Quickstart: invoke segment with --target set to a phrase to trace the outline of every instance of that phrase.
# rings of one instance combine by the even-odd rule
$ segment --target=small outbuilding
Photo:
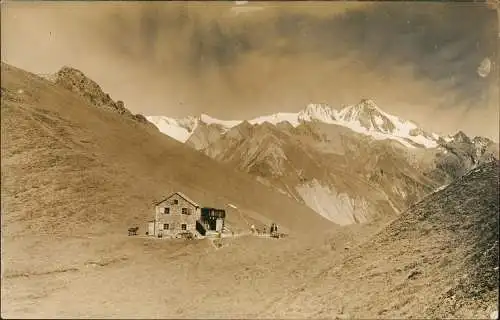
[[[222,232],[224,226],[224,222],[226,215],[225,210],[216,208],[202,207],[201,210],[201,214],[200,221],[204,227],[208,230],[210,230],[218,232]]]

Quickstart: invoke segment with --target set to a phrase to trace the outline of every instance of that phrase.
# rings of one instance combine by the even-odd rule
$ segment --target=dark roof
[[[154,204],[157,205],[172,197],[177,194],[178,195],[188,202],[197,207],[200,207],[200,205],[192,200],[184,194],[180,192],[176,192],[174,193],[160,201]]]
[[[205,207],[201,207],[201,209],[216,210],[220,210],[225,211],[225,209],[221,208],[210,207],[204,206]]]
[[[208,213],[209,212],[213,210],[214,212],[215,210],[215,215],[216,217],[225,218],[226,214],[226,212],[224,209],[220,209],[208,207],[205,207],[201,208],[201,215],[204,217],[206,217]]]

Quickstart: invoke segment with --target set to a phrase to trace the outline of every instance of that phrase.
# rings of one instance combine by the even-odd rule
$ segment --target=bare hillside
[[[289,229],[310,230],[327,229],[331,224],[306,207],[300,205],[225,165],[221,165],[157,131],[154,127],[124,111],[122,102],[117,105],[92,81],[88,95],[81,87],[68,87],[67,82],[81,83],[70,76],[68,81],[51,82],[2,63],[2,209],[3,219],[2,230],[4,234],[33,233],[46,233],[87,234],[91,232],[114,232],[132,224],[143,225],[152,215],[152,201],[158,200],[174,191],[182,191],[204,205],[224,207],[229,211],[229,219],[236,227],[247,228],[246,222],[253,219],[264,224],[274,220]],[[60,74],[75,73],[79,71],[66,68]],[[238,211],[227,205],[237,206]]]
[[[228,163],[241,170],[258,177],[260,181],[266,183],[299,202],[307,205],[320,214],[337,223],[344,225],[369,221],[390,220],[412,203],[416,201],[440,185],[439,181],[432,180],[424,176],[421,169],[410,161],[411,156],[415,157],[431,152],[418,149],[410,150],[396,142],[389,140],[372,140],[343,127],[318,123],[304,123],[294,128],[290,125],[274,126],[267,123],[251,126],[244,123],[233,128],[203,150],[207,155],[221,162]]]
[[[320,318],[337,316],[359,318],[488,318],[490,313],[497,308],[498,297],[499,175],[499,164],[495,161],[480,166],[459,179],[446,188],[429,196],[412,206],[398,218],[370,240],[354,250],[346,257],[328,262],[324,259],[324,268],[307,285],[297,288],[295,293],[279,302],[268,312],[269,316],[278,314],[284,317],[307,317]]]
[[[207,317],[217,311],[220,316],[250,312],[261,297],[261,292],[250,291],[256,274],[263,276],[262,283],[294,281],[289,274],[295,271],[295,263],[307,266],[303,248],[332,248],[314,236],[339,228],[313,211],[262,185],[249,176],[231,169],[162,134],[136,116],[124,111],[122,104],[113,101],[92,81],[83,79],[75,69],[65,68],[61,75],[70,82],[52,82],[6,64],[2,64],[1,138],[2,176],[2,317],[38,318],[43,317],[182,317],[189,313]],[[139,225],[142,236],[144,223],[151,218],[154,202],[174,191],[182,191],[204,205],[223,207],[228,211],[227,224],[242,237],[224,241],[224,247],[218,250],[207,240],[191,242],[127,236],[127,226]],[[274,221],[291,236],[284,241],[247,237],[249,224],[263,225]],[[205,303],[222,302],[226,291],[238,294],[243,301],[224,310],[208,309]],[[335,243],[340,246],[347,241],[359,241],[365,234],[349,238],[343,229]],[[220,270],[225,270],[210,286],[206,282]],[[270,291],[268,303],[283,292]],[[295,260],[294,264],[288,264],[285,256]],[[179,299],[179,292],[190,300]],[[61,84],[73,83],[75,87]],[[264,267],[255,268],[261,262]]]

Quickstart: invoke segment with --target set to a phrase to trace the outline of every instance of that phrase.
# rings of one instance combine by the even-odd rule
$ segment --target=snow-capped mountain
[[[308,206],[323,216],[339,224],[359,223],[393,216],[435,189],[456,179],[475,166],[498,157],[498,145],[486,138],[478,137],[471,139],[462,132],[443,137],[433,133],[428,133],[414,123],[385,112],[371,100],[363,99],[360,103],[337,110],[326,104],[309,104],[301,111],[294,113],[278,113],[259,117],[249,120],[221,120],[205,115],[176,120],[166,117],[146,117],[164,133],[221,162],[228,163],[240,170],[254,175],[257,180]]]
[[[372,100],[364,99],[358,104],[353,106],[349,106],[339,111],[337,115],[339,125],[343,125],[358,133],[369,135],[378,140],[390,139],[394,139],[411,148],[415,147],[412,142],[427,148],[435,148],[438,144],[439,135],[434,133],[430,134],[421,129],[414,123],[389,114],[380,109]]]
[[[198,125],[199,119],[192,116],[180,119],[176,119],[164,116],[146,116],[146,119],[152,123],[163,133],[183,143],[187,141],[191,135]]]
[[[335,123],[337,115],[337,110],[333,109],[327,104],[308,104],[305,109],[299,112],[297,116],[299,122],[306,121],[304,122],[311,121],[317,121],[325,123]]]
[[[247,121],[253,125],[262,124],[266,122],[275,125],[286,122],[297,128],[301,123],[314,122],[343,126],[355,132],[363,134],[377,140],[391,139],[399,142],[409,148],[421,147],[428,148],[434,148],[438,146],[439,135],[425,132],[414,123],[389,114],[380,109],[373,100],[363,99],[360,103],[337,110],[326,104],[309,104],[302,110],[296,113],[279,113],[258,117]],[[184,119],[176,119],[160,116],[150,116],[146,118],[158,127],[160,131],[182,142],[186,142],[200,123],[217,126],[222,134],[223,133],[240,124],[243,120],[220,120],[203,114],[199,117],[188,117]]]

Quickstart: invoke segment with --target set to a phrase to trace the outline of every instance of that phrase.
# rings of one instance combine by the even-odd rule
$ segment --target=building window
[[[170,212],[169,208],[167,207],[168,208],[164,208],[164,214],[169,214]]]
[[[182,224],[181,227],[182,230],[187,230],[187,225],[186,224]]]
[[[163,229],[165,230],[169,230],[169,224],[163,224]]]
[[[187,215],[190,214],[188,210],[188,208],[182,208],[182,214],[183,214]]]
[[[174,205],[177,205],[178,204],[178,200],[176,199],[174,199],[173,202]]]

